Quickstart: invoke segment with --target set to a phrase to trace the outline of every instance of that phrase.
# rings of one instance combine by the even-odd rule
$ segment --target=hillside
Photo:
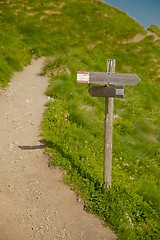
[[[159,189],[160,179],[160,103],[159,99],[160,93],[160,72],[159,68],[160,54],[160,40],[148,35],[146,30],[126,14],[97,0],[68,0],[60,1],[48,0],[44,1],[40,0],[8,0],[7,2],[1,1],[0,5],[1,9],[0,14],[1,25],[0,32],[1,36],[0,41],[1,50],[0,61],[0,81],[1,87],[6,87],[14,71],[18,71],[30,62],[32,57],[37,58],[41,56],[47,56],[48,60],[42,72],[50,77],[50,85],[46,94],[56,100],[48,104],[42,125],[42,134],[46,142],[46,149],[52,153],[51,162],[64,168],[68,173],[66,180],[85,200],[86,210],[93,212],[99,216],[119,234],[119,239],[160,239],[160,193]],[[136,73],[141,79],[141,83],[134,87],[125,87],[125,99],[116,99],[114,113],[117,116],[114,121],[113,142],[113,162],[112,189],[107,194],[102,192],[103,176],[103,139],[104,117],[104,99],[91,97],[88,93],[88,87],[76,84],[76,72],[80,70],[90,71],[106,71],[106,59],[116,59],[116,72],[123,73]],[[158,33],[159,29],[152,25],[149,30]],[[137,41],[132,40],[137,36],[145,36]]]

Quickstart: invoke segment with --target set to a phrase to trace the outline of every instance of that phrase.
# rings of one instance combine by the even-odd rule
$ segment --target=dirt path
[[[48,84],[48,79],[38,75],[44,59],[42,58],[32,62],[32,65],[25,67],[23,72],[15,74],[10,85],[5,91],[1,91],[0,98],[0,240],[28,240],[33,239],[58,240],[62,239],[71,240],[111,240],[117,238],[109,229],[105,228],[99,220],[93,216],[86,213],[83,209],[83,204],[78,202],[74,192],[70,190],[68,186],[64,185],[62,179],[62,172],[57,168],[51,170],[48,166],[47,156],[44,152],[43,147],[43,142],[39,135],[39,128],[44,109],[44,105],[47,99],[43,94]]]
[[[148,36],[152,35],[154,38],[154,42],[157,42],[155,41],[160,40],[160,37],[156,35],[156,34],[151,31],[147,30],[146,32],[147,34],[146,35],[138,34],[132,39],[129,40],[124,42],[125,44],[128,43],[134,43],[142,41],[146,36]]]

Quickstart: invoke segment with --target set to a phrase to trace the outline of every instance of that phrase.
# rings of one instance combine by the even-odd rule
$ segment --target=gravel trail
[[[44,59],[44,57],[37,60],[33,60],[31,65],[25,67],[23,71],[19,73],[15,73],[8,88],[4,90],[0,90],[0,240],[59,240],[63,239],[68,240],[115,240],[116,236],[111,230],[103,226],[100,220],[90,214],[86,213],[83,209],[83,201],[78,201],[74,192],[67,186],[63,182],[62,178],[64,173],[58,168],[52,169],[48,168],[48,156],[45,154],[43,141],[40,136],[40,126],[47,98],[43,95],[48,85],[48,78],[39,75]]]

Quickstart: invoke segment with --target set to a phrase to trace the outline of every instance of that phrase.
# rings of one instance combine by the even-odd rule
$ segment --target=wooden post
[[[114,102],[114,98],[107,97],[109,98],[105,98],[105,105],[106,103],[105,110],[105,121],[104,140],[104,178],[103,189],[106,190],[110,190],[111,188],[112,169],[112,141],[113,123],[113,114]],[[107,61],[107,72],[108,74],[116,72],[115,71],[115,59],[112,59]]]

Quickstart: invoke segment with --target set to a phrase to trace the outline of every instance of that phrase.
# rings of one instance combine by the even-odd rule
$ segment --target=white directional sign
[[[106,85],[123,86],[134,86],[138,84],[141,81],[139,77],[135,74],[122,74],[116,73],[98,72],[78,72],[77,75],[77,82],[80,83],[86,83],[95,84]]]
[[[77,72],[77,82],[80,83],[89,83],[89,72],[88,72],[81,71]]]

